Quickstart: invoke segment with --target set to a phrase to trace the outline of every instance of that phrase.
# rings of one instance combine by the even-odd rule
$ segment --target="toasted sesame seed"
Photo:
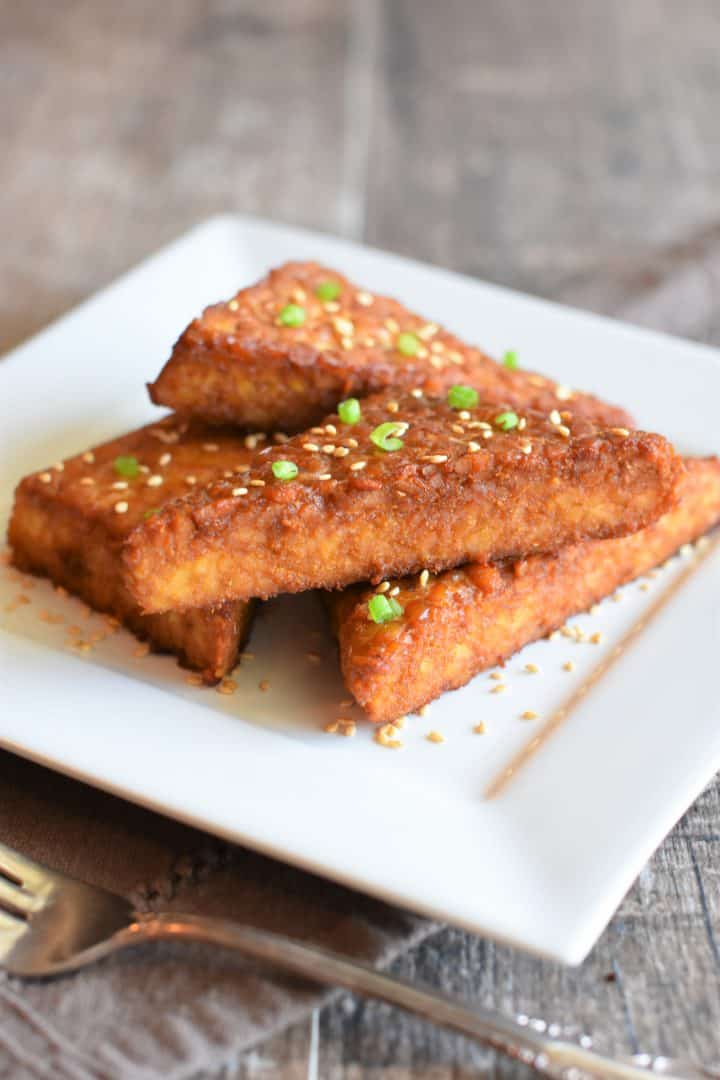
[[[350,452],[349,448],[342,446],[338,446],[334,452],[334,456],[340,458],[347,456]]]
[[[189,475],[184,478],[186,483],[191,486],[195,485],[197,482],[197,478],[193,475]]]
[[[286,434],[282,432],[275,432],[272,437],[274,442],[279,445],[283,445],[289,441],[290,437]]]
[[[441,357],[433,354],[430,358],[430,362],[431,366],[437,370],[441,370],[444,366],[444,362]]]
[[[448,353],[449,358],[453,363],[457,364],[461,364],[463,361],[463,357],[461,353],[456,350],[454,350]]]
[[[603,634],[599,632],[595,632],[589,637],[589,641],[593,644],[600,644],[604,639]]]
[[[397,729],[402,729],[405,727],[407,720],[407,716],[399,716],[391,721],[392,726]]]
[[[571,435],[570,429],[565,425],[561,424],[556,427],[557,433],[566,438],[567,438]]]
[[[428,570],[424,569],[421,573],[419,579],[419,583],[422,588],[426,587],[429,581],[430,574]]]
[[[195,673],[193,673],[186,676],[185,679],[186,684],[197,687],[203,685],[203,681],[200,675]]]
[[[256,434],[252,434],[245,437],[244,441],[244,445],[246,449],[253,450],[257,448],[258,438]],[[207,445],[205,448],[207,449]]]
[[[341,336],[351,338],[355,331],[354,323],[350,320],[339,316],[333,320],[333,325],[337,333]]]
[[[157,487],[163,484],[163,477],[158,474],[152,474],[147,480],[147,486],[152,487]]]
[[[302,445],[302,449],[309,452],[319,452],[319,446],[314,443],[307,443]]]
[[[391,333],[398,333],[400,329],[399,325],[394,318],[387,318],[384,323],[385,328]]]
[[[550,414],[549,417],[550,422],[554,425],[561,425],[562,421],[560,414],[557,409],[553,409]]]
[[[347,737],[353,737],[356,733],[356,725],[353,720],[341,722],[340,731],[341,735]]]
[[[121,490],[126,490],[129,486],[127,481],[120,480],[112,483],[112,489],[120,491]]]
[[[329,722],[325,724],[323,730],[330,734],[334,734],[338,732],[339,722],[336,720]]]
[[[564,670],[568,672],[572,672],[575,666],[573,661],[566,661],[562,666]]]
[[[532,444],[529,442],[523,442],[520,447],[522,453],[528,455],[532,452]]]
[[[427,734],[426,739],[431,742],[435,744],[440,744],[445,742],[445,738],[440,732],[433,730]]]
[[[234,694],[237,688],[237,682],[233,679],[225,676],[217,686],[216,689],[219,694],[226,695],[230,695]]]
[[[237,487],[232,489],[232,495],[236,497],[242,496],[248,493],[248,487]]]
[[[331,314],[340,311],[340,304],[336,301],[328,301],[323,305],[326,312]]]
[[[650,586],[648,582],[641,582],[638,587],[640,591],[642,591],[646,592],[649,590]]]
[[[532,710],[525,710],[521,715],[521,719],[526,720],[532,720],[537,719],[538,713]]]
[[[336,448],[334,444],[324,444],[321,448],[323,453],[329,455],[334,454]]]
[[[306,301],[307,297],[305,290],[301,287],[298,286],[292,290],[291,296],[292,300],[299,304],[303,304]]]
[[[121,501],[114,504],[114,511],[118,514],[123,514],[127,512],[129,505],[126,501]]]
[[[146,643],[144,643],[136,647],[133,652],[133,656],[136,658],[143,658],[149,654],[150,650],[150,646]]]
[[[326,480],[331,480],[332,478],[332,474],[330,473],[320,473],[322,474],[317,474],[317,479],[325,481]]]
[[[318,435],[322,435],[325,433],[325,429],[322,427],[314,427],[310,429],[313,434]]]
[[[377,594],[382,594],[388,591],[391,587],[389,581],[383,581],[377,586],[375,590]]]
[[[353,348],[354,343],[352,338],[348,336],[345,336],[340,339],[340,342],[342,349],[348,351]]]
[[[449,456],[445,454],[435,454],[431,455],[423,456],[422,460],[434,464],[441,464],[447,462]]]
[[[540,669],[535,663],[526,663],[524,670],[528,673],[534,674],[539,673]]]
[[[60,472],[64,471],[64,463],[60,462],[56,462],[52,467],[55,471]]]
[[[90,486],[95,484],[95,478],[87,476],[80,479],[80,484],[84,486]]]
[[[255,487],[262,487],[266,486],[264,481],[260,479],[252,479],[249,481],[249,485]]]
[[[359,291],[355,297],[357,303],[361,306],[368,307],[372,305],[374,297],[369,293],[365,291]]]
[[[467,448],[470,453],[476,453],[481,450],[481,446],[476,441],[470,440],[467,445]]]
[[[88,451],[82,455],[82,460],[89,464],[93,464],[95,461],[95,456],[92,451]]]
[[[48,472],[44,472],[39,475],[40,481],[47,484],[51,482],[52,478],[51,474]]]
[[[504,675],[498,671],[494,671],[490,673],[489,678],[496,681],[503,681]]]
[[[396,597],[400,592],[400,588],[398,585],[394,585],[389,591],[388,595],[391,597]]]
[[[473,727],[473,732],[477,734],[486,734],[486,727],[485,722],[481,721]]]
[[[489,429],[482,431],[482,437],[485,439],[491,439],[493,436],[493,431]]]
[[[630,432],[627,428],[621,427],[615,427],[610,429],[610,431],[620,436],[625,437],[629,436]]]
[[[331,423],[325,425],[324,431],[329,435],[336,436],[337,434],[337,429],[335,425]]]
[[[216,452],[219,448],[218,444],[210,442],[203,444],[203,449],[208,452]]]
[[[563,385],[558,385],[555,389],[555,394],[558,400],[563,401],[571,400],[573,396],[573,391],[570,387]]]
[[[507,688],[506,684],[499,683],[491,688],[490,693],[499,694],[505,692]]]
[[[519,420],[517,425],[518,431],[522,431],[526,429],[527,421],[525,417],[521,417]]]
[[[160,466],[166,466],[171,462],[172,458],[172,454],[168,452],[164,452],[157,461]]]
[[[235,299],[233,299],[228,302],[228,308],[233,311],[239,310],[239,302]]]
[[[420,388],[413,388],[410,392],[411,396],[418,399],[423,397],[423,390]]]
[[[399,403],[395,401],[391,401],[386,404],[386,410],[393,414],[397,413],[399,409]]]
[[[460,410],[457,415],[461,421],[466,422],[471,420],[471,415],[469,411],[465,410]]]
[[[455,434],[462,435],[466,432],[464,428],[461,424],[452,424],[451,429]]]
[[[138,466],[140,472],[145,475],[149,474],[151,470],[148,466],[142,464]]]
[[[427,323],[416,331],[417,337],[424,341],[428,341],[437,334],[439,327],[433,323]]]
[[[362,460],[354,462],[350,466],[350,471],[359,471],[365,468],[367,464],[366,460]]]

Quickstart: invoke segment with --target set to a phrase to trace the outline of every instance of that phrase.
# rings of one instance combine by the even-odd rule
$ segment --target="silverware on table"
[[[0,843],[0,967],[12,975],[26,978],[51,976],[78,970],[121,949],[148,941],[182,939],[221,945],[290,973],[387,1002],[470,1037],[534,1068],[539,1074],[564,1080],[582,1080],[587,1077],[615,1080],[647,1080],[648,1075],[662,1075],[668,1080],[719,1080],[720,1072],[673,1059],[643,1055],[616,1060],[598,1054],[587,1035],[571,1039],[566,1029],[524,1016],[508,1017],[461,1002],[376,971],[361,964],[304,943],[222,919],[175,913],[138,914],[124,898],[50,870]]]

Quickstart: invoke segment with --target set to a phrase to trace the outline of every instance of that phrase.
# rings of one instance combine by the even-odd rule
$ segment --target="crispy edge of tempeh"
[[[473,385],[484,397],[542,411],[567,410],[607,425],[634,427],[626,410],[564,386],[534,372],[508,368],[391,298],[362,290],[336,271],[311,262],[294,262],[272,269],[264,279],[238,292],[229,302],[211,305],[182,332],[158,378],[148,387],[152,401],[213,423],[231,423],[267,431],[298,431],[315,423],[343,397],[366,394],[395,386],[407,390],[417,386],[432,394],[444,393],[454,383]],[[301,326],[282,326],[281,313],[290,304],[303,310],[305,318]],[[330,280],[340,287],[338,298],[325,303],[316,296],[316,288]]]
[[[236,601],[182,612],[143,615],[122,581],[119,542],[127,516],[107,509],[108,488],[121,477],[108,469],[113,457],[144,453],[162,473],[155,460],[170,457],[177,444],[171,440],[175,420],[170,418],[99,445],[46,472],[33,474],[19,483],[8,532],[13,564],[22,571],[43,575],[82,599],[94,609],[113,615],[138,637],[156,649],[176,654],[183,665],[202,673],[203,680],[211,684],[229,673],[236,665],[252,624],[253,604]],[[135,498],[134,515],[163,500],[162,485],[140,488],[127,498]],[[197,473],[207,473],[208,453],[201,452],[203,432],[197,428],[191,445],[183,444],[183,453],[192,452]],[[101,473],[105,483],[90,485],[79,492],[80,472],[87,478]],[[247,454],[241,436],[235,436],[236,449],[228,455],[234,463]],[[128,493],[119,490],[109,497],[117,503]],[[177,475],[167,485],[171,491],[177,491]],[[139,477],[139,483],[146,484],[147,477]]]
[[[279,446],[256,451],[243,478],[229,477],[174,501],[130,532],[124,547],[128,586],[145,613],[204,606],[223,601],[333,587],[412,572],[424,566],[436,571],[464,563],[553,551],[569,543],[621,535],[646,526],[672,505],[680,462],[669,443],[661,436],[613,428],[606,430],[578,417],[564,425],[530,410],[519,417],[496,405],[454,410],[445,400],[387,393],[362,400],[362,416],[357,423],[343,423],[338,415]],[[401,443],[388,453],[373,442],[388,420],[401,428]],[[273,472],[282,462],[297,472],[287,480]]]
[[[592,542],[565,548],[557,556],[537,556],[502,565],[471,565],[423,579],[413,578],[389,583],[405,613],[393,622],[377,625],[369,618],[367,604],[376,591],[366,586],[325,594],[339,648],[341,670],[346,687],[373,722],[386,722],[418,709],[447,691],[465,685],[474,675],[508,659],[523,646],[563,626],[564,622],[667,559],[681,546],[698,538],[720,521],[720,463],[719,459],[687,459],[678,505],[647,529],[622,539]]]

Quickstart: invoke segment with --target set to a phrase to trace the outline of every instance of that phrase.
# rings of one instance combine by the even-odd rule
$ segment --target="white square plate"
[[[653,849],[714,773],[720,760],[720,705],[716,669],[720,646],[720,553],[711,546],[701,553],[675,557],[643,590],[635,583],[576,624],[604,633],[601,645],[578,644],[565,637],[535,644],[507,664],[506,694],[493,694],[488,674],[432,705],[427,716],[410,718],[399,753],[378,747],[362,717],[354,740],[322,732],[345,696],[322,613],[309,597],[282,598],[262,610],[234,697],[188,686],[172,657],[135,658],[133,639],[122,631],[81,657],[65,648],[67,623],[78,622],[80,605],[39,581],[30,591],[32,603],[15,608],[19,575],[4,567],[0,573],[0,745],[100,787],[402,905],[571,963],[582,960]],[[238,217],[220,217],[199,227],[11,354],[0,365],[1,439],[0,490],[4,514],[19,476],[158,416],[143,385],[159,371],[177,334],[197,311],[289,258],[318,259],[378,291],[390,293],[494,353],[516,348],[523,364],[627,405],[643,426],[668,433],[683,452],[719,453],[720,363],[711,349],[621,325],[328,237]],[[657,608],[647,625],[497,797],[486,798],[488,786],[608,658],[632,627]],[[424,738],[434,728],[447,738],[441,746]],[[543,670],[538,676],[523,673],[531,659]],[[480,719],[488,726],[484,737],[471,732]],[[539,720],[520,720],[526,708],[538,712]],[[65,622],[42,620],[43,609]]]

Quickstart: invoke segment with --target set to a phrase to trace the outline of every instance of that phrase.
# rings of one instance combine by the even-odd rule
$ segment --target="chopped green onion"
[[[449,390],[447,396],[447,401],[451,408],[458,409],[466,409],[475,407],[478,403],[478,394],[476,390],[468,386],[460,385],[454,385]]]
[[[323,302],[331,302],[337,299],[341,292],[341,286],[337,281],[327,280],[319,283],[316,287],[315,292],[316,297]]]
[[[510,370],[514,370],[518,368],[518,357],[516,351],[506,351],[502,359],[502,363],[505,368]]]
[[[280,311],[279,317],[279,321],[283,326],[290,327],[299,327],[304,324],[306,317],[305,309],[297,304],[289,303]]]
[[[512,411],[508,411],[500,414],[495,418],[494,422],[500,429],[506,432],[510,431],[517,427],[519,423],[519,419],[516,413]]]
[[[161,512],[161,508],[157,507],[158,508],[152,508],[145,511],[143,515],[143,519],[146,520],[151,517]]]
[[[114,470],[117,474],[126,478],[134,478],[138,476],[139,472],[139,464],[137,460],[134,456],[126,455],[121,455],[116,458],[113,464]]]
[[[361,418],[361,409],[360,402],[355,398],[349,398],[339,403],[337,411],[340,419],[343,423],[350,424],[356,424]]]
[[[407,430],[408,424],[401,422],[386,422],[379,425],[371,432],[370,437],[371,441],[380,449],[384,451],[396,451],[402,448],[404,444],[401,438],[395,437],[404,435]]]
[[[290,461],[282,460],[272,462],[272,471],[275,478],[282,481],[288,481],[294,479],[298,474],[298,468],[296,464]]]
[[[368,609],[369,617],[377,624],[384,624],[398,618],[404,614],[404,610],[400,604],[393,598],[388,598],[382,594],[375,594],[368,602]]]
[[[398,335],[396,342],[396,348],[402,354],[409,357],[414,356],[418,353],[421,347],[421,343],[419,339],[414,333],[409,332],[405,332]]]

